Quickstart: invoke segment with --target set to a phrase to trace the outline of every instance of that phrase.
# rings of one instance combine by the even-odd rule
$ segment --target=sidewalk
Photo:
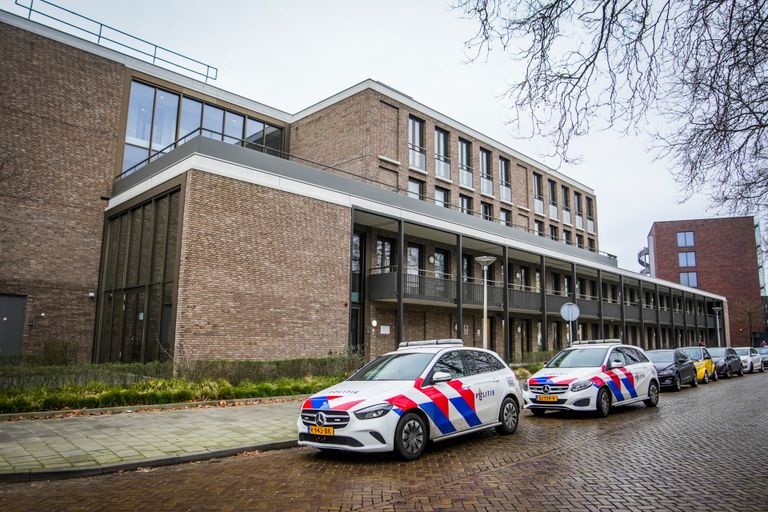
[[[245,451],[275,449],[295,446],[297,438],[295,427],[301,401],[291,401],[247,406],[202,408],[111,414],[62,418],[0,422],[0,481],[23,481],[86,476],[144,467],[166,465],[227,456]]]

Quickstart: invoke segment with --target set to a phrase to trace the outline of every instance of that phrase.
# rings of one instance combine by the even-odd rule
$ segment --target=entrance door
[[[349,338],[350,350],[353,354],[362,356],[364,352],[364,342],[362,332],[362,311],[360,305],[353,305],[350,311]]]
[[[420,295],[420,274],[423,267],[422,262],[422,253],[421,246],[415,245],[408,245],[407,250],[406,284],[406,293],[410,295]]]
[[[140,291],[125,291],[125,312],[124,321],[125,323],[120,361],[123,362],[141,362],[143,355],[142,351],[143,347],[143,339],[145,315],[144,310],[144,297],[145,293],[143,289]]]
[[[19,356],[21,352],[24,324],[26,297],[14,295],[0,295],[0,358],[4,358],[12,356]]]

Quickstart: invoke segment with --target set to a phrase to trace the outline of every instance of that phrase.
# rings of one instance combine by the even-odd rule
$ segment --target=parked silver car
[[[743,370],[748,373],[752,373],[755,371],[763,372],[764,370],[763,360],[755,348],[751,347],[733,347],[741,359]]]

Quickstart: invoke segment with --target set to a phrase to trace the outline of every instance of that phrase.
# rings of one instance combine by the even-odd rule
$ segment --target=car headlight
[[[586,389],[587,389],[593,385],[592,381],[588,380],[583,380],[585,381],[580,381],[574,382],[571,386],[571,391],[576,392],[582,391]]]
[[[529,386],[528,381],[527,379],[522,381],[522,388],[524,391],[528,391],[529,390]]]
[[[658,372],[658,375],[661,376],[665,376],[672,375],[675,371],[675,369],[671,367],[667,367]]]
[[[394,406],[390,403],[383,403],[367,407],[362,409],[354,413],[357,418],[361,420],[372,419],[378,418],[388,413]]]
[[[719,361],[717,361],[715,365],[716,365],[717,368],[721,368],[725,366],[725,361],[723,360]]]

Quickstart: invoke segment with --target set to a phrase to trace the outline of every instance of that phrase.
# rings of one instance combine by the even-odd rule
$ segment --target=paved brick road
[[[535,419],[526,413],[517,434],[504,438],[488,432],[433,446],[420,461],[404,464],[386,456],[329,455],[308,449],[295,449],[150,470],[63,481],[0,485],[0,510],[370,510],[538,510],[768,510],[768,372],[662,395],[658,409],[631,406],[616,411],[606,419],[557,414]]]

